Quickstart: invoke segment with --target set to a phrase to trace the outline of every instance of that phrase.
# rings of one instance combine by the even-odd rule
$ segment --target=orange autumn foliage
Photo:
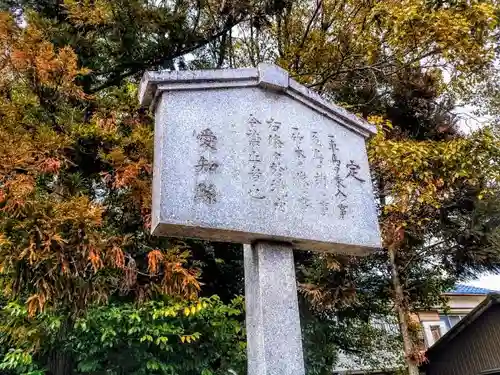
[[[5,53],[0,56],[0,187],[0,280],[4,298],[24,300],[31,316],[49,307],[64,308],[76,313],[95,303],[105,302],[113,294],[130,294],[142,300],[151,297],[156,293],[169,293],[193,299],[199,290],[198,270],[189,266],[187,250],[178,246],[164,246],[146,232],[150,218],[150,191],[152,148],[152,131],[150,119],[135,106],[134,92],[128,88],[124,92],[103,94],[97,97],[86,96],[77,82],[90,71],[80,67],[76,53],[69,47],[55,48],[34,20],[25,27],[19,27],[9,14],[0,13],[0,47]],[[85,110],[93,107],[91,115]]]

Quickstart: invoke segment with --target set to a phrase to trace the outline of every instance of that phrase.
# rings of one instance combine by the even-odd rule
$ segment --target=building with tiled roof
[[[446,309],[438,308],[418,312],[413,316],[420,321],[425,349],[429,348],[463,319],[472,311],[486,299],[486,297],[495,291],[488,289],[475,287],[463,284],[458,284],[452,289],[443,294],[448,297],[448,305]],[[334,375],[343,374],[395,374],[396,370],[390,370],[384,371],[380,370],[374,371],[371,364],[365,364],[352,354],[340,353],[338,362],[333,371]],[[376,353],[377,360],[381,359],[385,364],[385,369],[396,369],[399,364],[398,354],[390,350],[382,349]],[[399,329],[396,322],[385,322],[389,331],[395,330]],[[373,323],[378,326],[378,321]]]
[[[483,302],[488,294],[493,293],[498,293],[498,291],[462,284],[458,284],[451,290],[445,293],[449,300],[447,310],[439,308],[427,311],[422,311],[417,314],[422,326],[423,336],[426,347],[430,347],[446,333],[482,302]]]
[[[498,293],[499,291],[476,287],[463,284],[458,284],[455,288],[444,294],[447,295],[486,295],[490,293]]]
[[[431,347],[426,351],[427,362],[421,366],[421,371],[428,375],[500,375],[500,369],[500,323],[500,294],[489,293],[484,301],[453,327]],[[487,290],[480,288],[474,288],[480,290],[465,291],[469,293],[479,293]]]

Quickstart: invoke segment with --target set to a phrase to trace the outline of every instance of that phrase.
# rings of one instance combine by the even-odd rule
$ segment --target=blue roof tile
[[[458,294],[475,295],[486,295],[490,293],[494,293],[499,291],[482,288],[467,285],[461,284],[457,284],[454,289],[453,289],[445,293],[448,294]]]

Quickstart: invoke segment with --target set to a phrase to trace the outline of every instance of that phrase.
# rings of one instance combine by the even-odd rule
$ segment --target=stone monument
[[[362,255],[381,247],[376,209],[365,146],[365,139],[376,131],[374,127],[338,106],[328,102],[314,92],[291,79],[286,71],[274,65],[260,64],[257,68],[197,71],[146,72],[140,87],[140,102],[155,111],[155,130],[152,231],[154,235],[243,243],[244,247],[246,310],[248,345],[248,375],[303,375],[304,369],[293,255],[293,249],[334,252]]]

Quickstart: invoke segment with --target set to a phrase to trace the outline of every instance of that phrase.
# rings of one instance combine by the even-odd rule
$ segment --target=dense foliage
[[[308,373],[328,375],[344,354],[354,353],[366,366],[377,367],[399,365],[400,334],[384,328],[387,322],[399,321],[405,357],[411,372],[424,359],[412,313],[419,308],[442,304],[441,292],[460,279],[500,268],[499,196],[500,150],[498,129],[493,126],[465,135],[454,108],[482,95],[483,112],[496,115],[498,98],[494,77],[500,9],[496,1],[352,0],[241,1],[51,0],[6,0],[0,1],[0,108],[0,265],[1,300],[0,349],[4,355],[1,371],[29,374],[218,374],[245,371],[242,306],[243,280],[241,248],[230,245],[150,237],[150,192],[153,128],[150,113],[137,105],[137,83],[144,69],[177,69],[248,66],[263,61],[276,62],[290,71],[294,78],[377,124],[379,131],[368,146],[378,202],[385,252],[363,259],[300,252],[296,256]],[[378,350],[385,346],[388,356]]]
[[[27,309],[23,306],[13,303],[8,304],[2,311],[3,330],[2,345],[14,344],[15,349],[9,350],[0,366],[3,370],[12,369],[31,374],[44,373],[43,365],[47,360],[46,348],[55,347],[72,358],[72,367],[65,371],[75,371],[81,374],[202,374],[207,375],[226,374],[229,369],[241,373],[245,372],[246,362],[245,350],[246,345],[242,322],[242,298],[236,299],[228,305],[224,305],[217,296],[193,301],[166,299],[147,302],[138,306],[133,303],[115,303],[91,308],[75,321],[74,325],[63,338],[59,336],[62,325],[66,324],[64,317],[54,312],[37,314],[37,324],[31,325],[30,330],[26,331],[26,322],[29,318]],[[26,334],[32,339],[26,341]]]

